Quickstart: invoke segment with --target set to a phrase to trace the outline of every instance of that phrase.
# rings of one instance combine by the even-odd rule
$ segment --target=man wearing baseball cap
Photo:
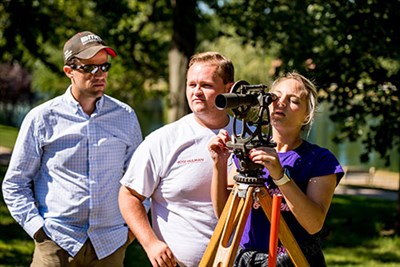
[[[105,45],[102,39],[97,35],[88,31],[80,32],[76,34],[70,39],[65,43],[64,50],[64,63],[67,64],[71,59],[76,58],[83,59],[87,59],[91,58],[99,52],[99,51],[104,49],[107,53],[113,57],[116,57],[116,52],[111,48]]]
[[[31,266],[123,266],[126,248],[133,239],[119,211],[118,200],[119,181],[125,171],[132,154],[142,140],[140,126],[134,110],[126,104],[104,94],[106,88],[108,72],[111,66],[110,59],[116,56],[115,50],[105,44],[100,36],[88,31],[84,31],[76,34],[65,43],[63,54],[64,63],[63,72],[72,81],[64,94],[36,107],[29,112],[22,123],[9,166],[3,182],[3,196],[12,216],[35,241],[35,249]]]

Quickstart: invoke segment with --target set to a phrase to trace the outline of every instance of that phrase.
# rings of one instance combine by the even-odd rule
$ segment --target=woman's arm
[[[218,218],[222,212],[226,202],[229,196],[229,192],[227,188],[228,184],[228,169],[227,165],[230,154],[229,150],[226,144],[230,139],[227,130],[221,130],[218,135],[213,138],[209,143],[208,147],[211,157],[213,161],[213,173],[211,185],[211,197],[215,214]]]
[[[310,178],[306,194],[292,181],[279,186],[281,192],[287,203],[289,208],[297,220],[308,233],[312,234],[316,233],[322,229],[326,216],[330,206],[336,185],[336,175],[334,174],[323,176]],[[251,151],[250,156],[253,162],[264,165],[269,171],[272,178],[277,180],[283,176],[283,169],[276,151],[272,148],[259,148]]]
[[[308,185],[306,194],[304,194],[296,184],[292,181],[279,187],[281,192],[284,197],[289,208],[302,227],[306,229],[309,234],[314,234],[321,230],[330,206],[336,185],[336,175],[334,174],[324,176],[311,178]]]

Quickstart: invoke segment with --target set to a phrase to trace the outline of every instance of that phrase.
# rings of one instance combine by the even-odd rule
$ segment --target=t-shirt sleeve
[[[154,158],[158,154],[151,152],[152,148],[157,147],[150,138],[146,138],[139,146],[134,153],[132,157],[127,170],[123,177],[120,181],[121,184],[134,190],[145,197],[150,197],[153,193],[157,186],[159,182],[158,168],[161,167],[154,163],[161,161]]]
[[[337,159],[329,150],[325,149],[321,149],[320,154],[319,152],[318,158],[314,163],[314,165],[312,169],[312,177],[325,176],[325,175],[336,174],[337,179],[337,183],[338,185],[340,181],[343,176],[344,176],[344,172],[338,160]]]

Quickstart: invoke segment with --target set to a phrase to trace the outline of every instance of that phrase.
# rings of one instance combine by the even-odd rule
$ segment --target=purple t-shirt
[[[304,140],[303,143],[297,148],[288,152],[278,153],[279,158],[283,167],[287,169],[288,176],[292,179],[303,192],[306,192],[307,186],[310,178],[332,174],[336,174],[337,178],[337,185],[344,174],[343,170],[335,156],[329,150],[310,143]],[[261,206],[256,209],[253,207],[250,212],[242,237],[240,244],[242,248],[249,249],[255,249],[268,252],[270,233],[270,223],[265,214]],[[312,237],[297,221],[294,216],[289,210],[283,197],[282,199],[281,213],[297,241],[300,242]],[[274,193],[279,193],[279,188],[273,182],[269,176],[269,171],[264,168],[265,173],[264,177],[268,177],[266,184],[271,195]]]

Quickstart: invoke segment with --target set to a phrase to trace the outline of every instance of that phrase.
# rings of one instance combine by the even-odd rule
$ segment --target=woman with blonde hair
[[[249,151],[249,157],[253,162],[264,166],[265,185],[271,195],[278,193],[282,194],[281,213],[311,266],[326,266],[320,243],[320,237],[335,189],[344,173],[336,157],[328,150],[303,139],[303,132],[308,131],[313,121],[317,104],[317,92],[313,83],[303,76],[292,71],[279,78],[272,84],[270,92],[277,96],[277,100],[269,105],[270,119],[272,130],[272,139],[276,143],[276,147],[257,147]],[[266,266],[268,261],[270,223],[260,205],[253,205],[246,224],[235,261],[235,266]],[[219,134],[209,142],[209,148],[214,164],[213,178],[211,191],[214,208],[217,216],[221,215],[225,203],[229,195],[228,186],[234,183],[233,178],[237,171],[235,170],[227,175],[226,166],[229,156],[228,149],[226,145],[230,138],[226,131],[221,130]],[[280,245],[278,249],[277,266],[293,266],[285,248]],[[234,159],[237,165],[238,161],[234,154]]]

